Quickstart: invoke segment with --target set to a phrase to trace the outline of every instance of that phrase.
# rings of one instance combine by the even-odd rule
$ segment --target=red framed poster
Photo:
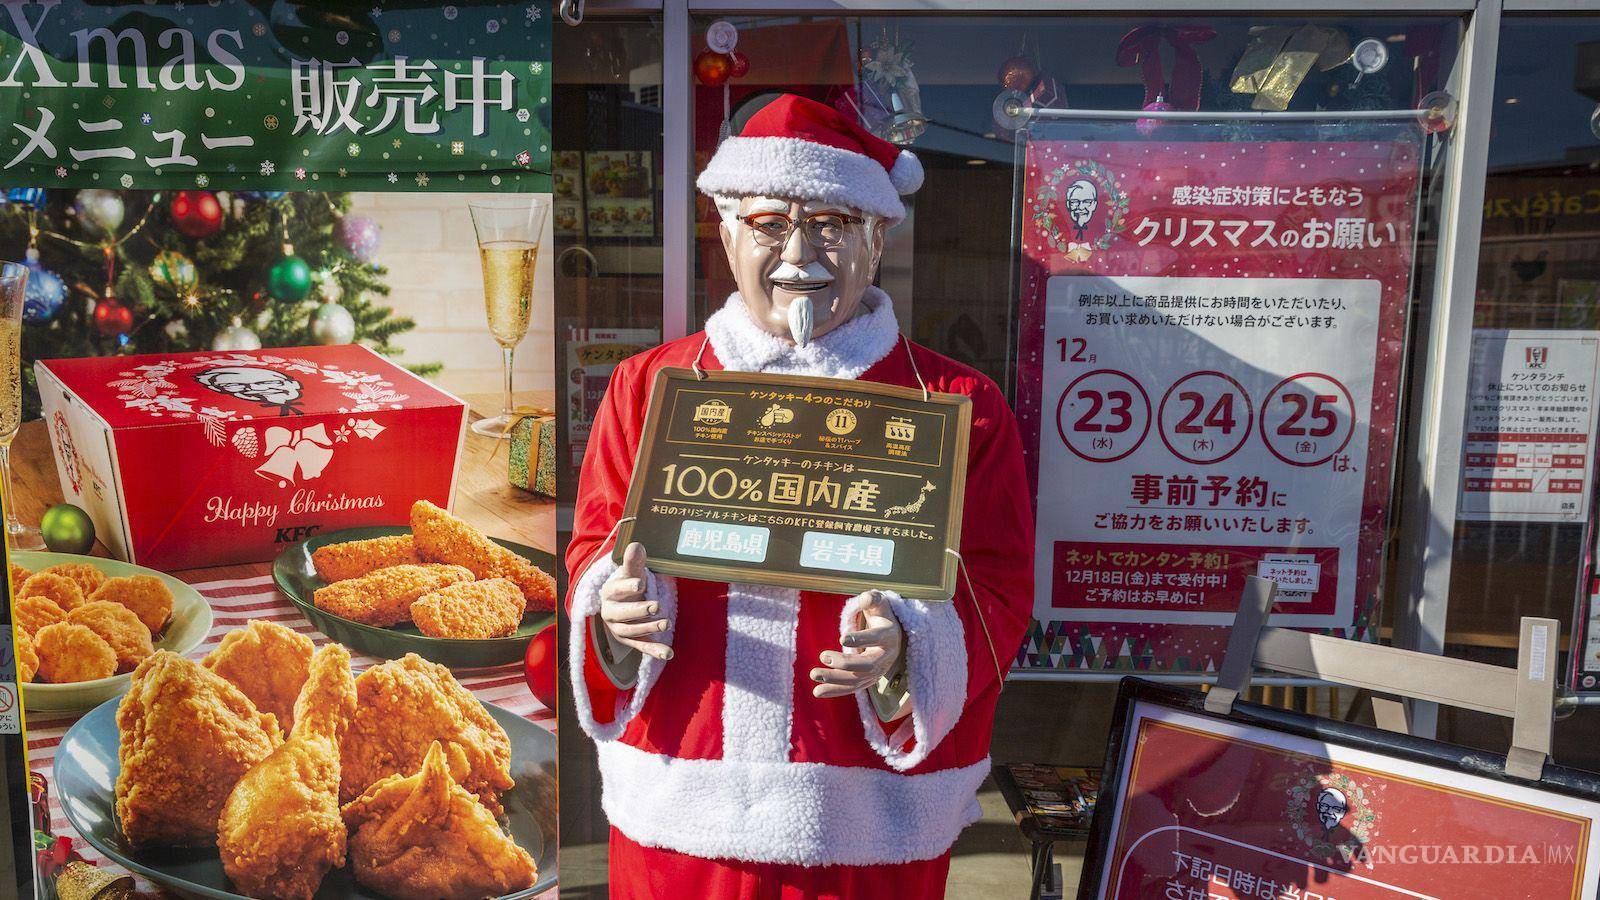
[[[1257,574],[1280,583],[1272,623],[1368,639],[1379,593],[1382,553],[1391,500],[1422,144],[1415,124],[1364,125],[1359,137],[1345,126],[1162,123],[1041,126],[1028,135],[1020,169],[1017,411],[1037,493],[1036,616],[1020,665],[1077,672],[1123,669],[1169,672],[1214,672],[1246,577]]]
[[[1375,900],[1393,898],[1533,898],[1567,900],[1595,897],[1600,883],[1600,851],[1594,828],[1600,823],[1600,776],[1550,766],[1538,783],[1486,775],[1503,769],[1503,757],[1246,703],[1226,718],[1204,712],[1202,695],[1129,678],[1124,680],[1078,899],[1162,898],[1216,900]]]

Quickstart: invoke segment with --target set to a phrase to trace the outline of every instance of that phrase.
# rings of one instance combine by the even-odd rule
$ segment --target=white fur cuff
[[[961,620],[952,603],[906,599],[891,591],[880,591],[904,631],[908,678],[913,711],[908,720],[902,720],[892,736],[887,734],[865,690],[855,695],[868,742],[891,767],[902,772],[921,764],[955,726],[965,707],[967,692],[967,656]],[[840,636],[856,630],[856,617],[871,599],[867,594],[848,600],[841,614]],[[909,750],[903,749],[912,735],[916,744]]]
[[[602,553],[583,574],[574,590],[570,614],[569,643],[569,675],[580,727],[597,741],[609,741],[619,738],[625,727],[639,713],[665,662],[642,654],[637,683],[625,700],[620,694],[611,721],[603,724],[596,720],[584,676],[586,655],[590,650],[591,619],[600,609],[600,591],[605,582],[619,567],[607,553]],[[676,587],[673,579],[647,571],[646,597],[658,603],[669,622],[675,622],[676,602]],[[671,630],[664,634],[670,640]]]

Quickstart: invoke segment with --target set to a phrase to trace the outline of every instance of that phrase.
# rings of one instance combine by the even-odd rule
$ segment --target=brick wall
[[[389,269],[387,281],[392,290],[389,301],[398,312],[416,319],[417,329],[399,336],[397,343],[404,348],[403,362],[441,361],[446,368],[437,379],[444,388],[459,393],[492,393],[501,390],[501,351],[488,332],[482,294],[481,271],[467,203],[478,195],[439,193],[363,193],[354,195],[352,212],[368,215],[380,224],[382,235],[377,261]],[[553,389],[553,274],[549,218],[536,268],[534,308],[528,335],[516,349],[517,389]]]

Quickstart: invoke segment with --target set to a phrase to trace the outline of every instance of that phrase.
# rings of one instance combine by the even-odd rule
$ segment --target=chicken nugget
[[[15,596],[19,599],[30,597],[43,597],[52,601],[65,612],[70,610],[83,603],[86,598],[77,582],[66,576],[46,570],[32,575]]]
[[[423,634],[434,637],[471,639],[504,637],[513,633],[521,622],[525,607],[524,597],[516,584],[505,577],[453,584],[422,596],[410,605],[412,620]]]
[[[89,681],[113,676],[117,669],[117,656],[109,644],[91,629],[81,624],[62,622],[43,627],[35,637],[35,647],[39,660],[38,675],[41,681],[58,684]]]
[[[41,573],[57,574],[71,579],[76,582],[84,596],[88,597],[108,580],[109,576],[94,565],[86,563],[67,563],[44,568]]]
[[[121,604],[134,612],[153,635],[159,634],[171,617],[174,601],[173,594],[163,580],[151,575],[135,575],[110,578],[88,598],[92,601],[109,601]]]
[[[32,571],[15,563],[9,563],[9,569],[10,585],[13,592],[19,589],[33,573]]]
[[[66,612],[54,601],[45,596],[22,597],[13,603],[13,617],[19,631],[30,637],[43,627],[66,620]]]
[[[472,572],[460,566],[437,564],[391,566],[360,577],[337,582],[316,590],[312,598],[316,606],[341,617],[365,624],[386,627],[410,621],[410,604],[422,595],[454,583],[473,581]]]
[[[118,672],[130,671],[154,652],[150,632],[133,611],[117,603],[102,600],[86,602],[67,613],[67,622],[86,626],[106,641],[116,655]]]
[[[515,582],[524,595],[527,608],[543,611],[555,609],[555,583],[552,577],[518,554],[494,542],[473,526],[426,500],[419,500],[412,507],[410,517],[416,548],[426,560],[464,566],[478,579],[507,578]]]
[[[19,683],[31,683],[39,668],[39,659],[32,640],[28,634],[18,634],[15,640],[15,656]]]
[[[398,565],[422,563],[411,536],[403,534],[327,545],[318,548],[312,552],[312,562],[317,575],[325,582],[330,583],[360,577],[382,568]]]

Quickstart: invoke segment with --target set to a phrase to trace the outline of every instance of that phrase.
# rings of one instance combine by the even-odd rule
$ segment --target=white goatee
[[[798,297],[791,301],[787,310],[788,325],[791,336],[797,346],[803,347],[810,343],[814,328],[814,315],[812,301],[807,297]]]

